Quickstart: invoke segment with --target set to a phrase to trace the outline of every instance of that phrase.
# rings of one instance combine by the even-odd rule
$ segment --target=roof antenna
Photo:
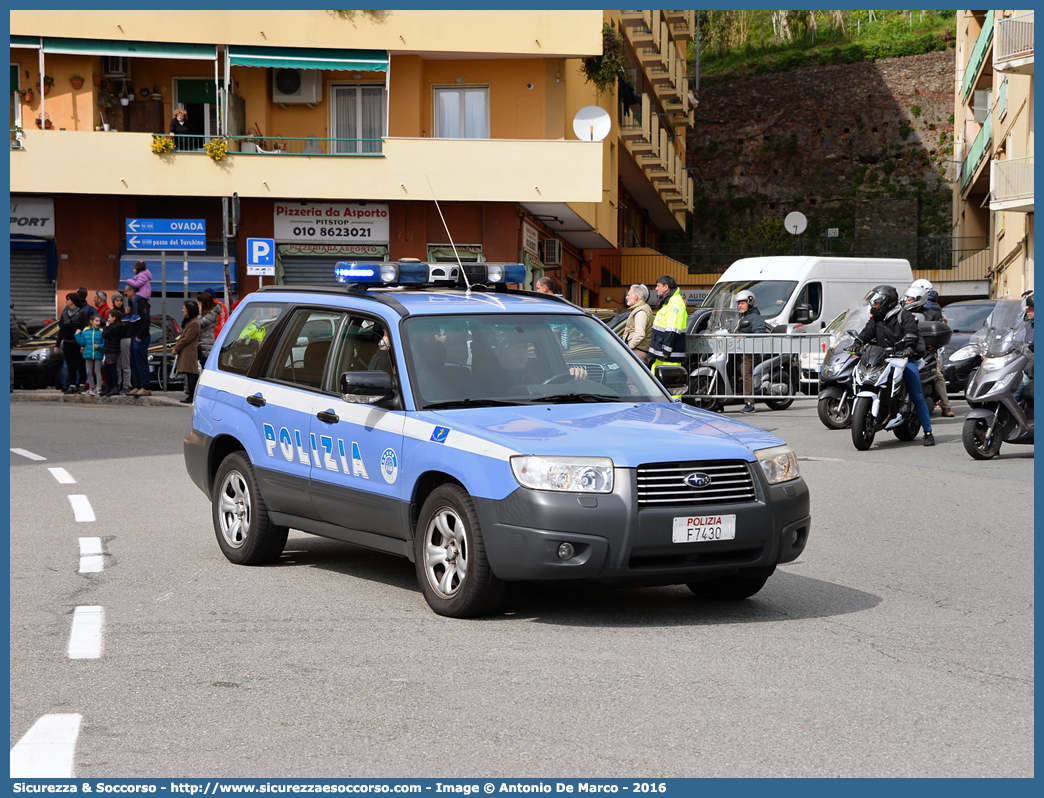
[[[427,181],[437,208],[441,218],[455,256],[457,260],[461,275],[463,276],[466,286],[466,298],[470,298],[471,294],[471,285],[467,277],[466,272],[460,259],[450,233],[448,227],[429,179],[425,174],[426,181]]]

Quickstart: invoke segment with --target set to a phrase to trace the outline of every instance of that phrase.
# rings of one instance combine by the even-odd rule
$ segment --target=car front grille
[[[702,462],[645,464],[637,468],[637,493],[639,507],[679,505],[703,505],[751,502],[756,501],[756,492],[748,463],[741,461],[706,461]],[[702,488],[691,487],[684,482],[686,475],[700,473],[710,477],[710,484]]]

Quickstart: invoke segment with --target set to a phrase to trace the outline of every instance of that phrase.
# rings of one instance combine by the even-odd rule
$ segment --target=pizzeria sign
[[[274,206],[274,237],[277,242],[314,242],[336,244],[387,244],[389,240],[389,208],[388,204],[358,203],[306,203],[276,202]]]

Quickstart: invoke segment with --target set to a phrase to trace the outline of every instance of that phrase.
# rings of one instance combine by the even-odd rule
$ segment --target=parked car
[[[43,327],[34,334],[27,334],[10,348],[14,367],[14,387],[32,389],[50,387],[62,388],[60,374],[63,358],[62,354],[54,352],[58,331],[58,323],[55,321]]]
[[[938,352],[939,361],[943,366],[943,374],[948,392],[964,392],[969,375],[981,362],[980,352],[965,349],[972,341],[972,337],[981,330],[997,302],[996,298],[952,303],[943,308],[943,315],[952,331],[951,341]]]

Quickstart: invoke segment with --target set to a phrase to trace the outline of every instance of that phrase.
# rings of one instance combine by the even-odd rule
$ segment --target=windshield
[[[828,347],[831,354],[850,347],[854,342],[854,338],[849,332],[860,333],[869,319],[870,306],[868,302],[862,301],[850,307],[845,313],[835,319],[825,331],[830,336]]]
[[[409,372],[417,408],[428,409],[507,404],[512,405],[569,402],[669,402],[661,387],[618,338],[603,325],[586,315],[484,315],[412,317],[402,325],[404,347],[411,364]]]
[[[755,296],[755,305],[766,320],[777,317],[783,310],[797,285],[796,281],[747,280],[747,281],[717,282],[701,307],[718,308],[737,307],[733,298],[740,290],[750,290]]]
[[[951,328],[953,333],[972,332],[981,328],[995,305],[990,302],[977,302],[972,304],[955,304],[946,306],[942,311],[945,321]]]
[[[996,304],[987,321],[986,346],[986,356],[998,356],[1011,351],[1016,345],[1025,341],[1031,324],[1026,321],[1026,305],[1021,299],[1002,299]]]

